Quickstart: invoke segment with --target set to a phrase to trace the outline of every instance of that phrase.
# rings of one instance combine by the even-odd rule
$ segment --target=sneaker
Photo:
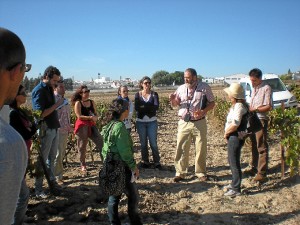
[[[38,198],[42,199],[46,199],[48,197],[43,191],[39,191],[35,193],[35,196]]]
[[[229,185],[223,186],[222,190],[225,192],[230,191],[228,190],[232,189],[232,185],[231,184],[227,184]]]
[[[199,181],[204,182],[208,180],[208,176],[206,175],[205,175],[201,177],[198,177]]]
[[[239,196],[242,194],[239,192],[235,191],[231,189],[229,190],[225,193],[224,192],[224,196],[233,197]]]

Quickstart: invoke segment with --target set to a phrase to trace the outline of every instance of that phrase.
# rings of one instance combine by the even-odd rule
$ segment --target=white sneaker
[[[233,197],[235,197],[241,195],[241,193],[233,190],[231,189],[229,190],[225,193],[224,192],[224,196]]]
[[[232,189],[232,185],[231,184],[227,184],[229,185],[223,186],[222,190],[225,192],[226,192],[231,189]]]
[[[48,196],[42,191],[38,192],[40,191],[36,192],[35,194],[37,198],[46,199]]]

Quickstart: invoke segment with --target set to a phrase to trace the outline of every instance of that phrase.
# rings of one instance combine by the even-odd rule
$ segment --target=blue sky
[[[10,29],[21,37],[27,50],[27,63],[32,63],[32,69],[26,76],[36,78],[49,64],[58,67],[65,78],[70,78],[74,76],[75,80],[85,80],[96,79],[99,75],[116,79],[128,77],[138,79],[145,75],[151,76],[159,70],[165,70],[171,73],[175,71],[183,71],[188,67],[194,67],[200,75],[208,77],[224,76],[239,73],[246,73],[254,67],[261,68],[264,73],[286,74],[289,68],[293,71],[300,70],[300,0],[294,0],[183,0],[51,0],[47,1],[33,0],[0,0],[0,26]]]

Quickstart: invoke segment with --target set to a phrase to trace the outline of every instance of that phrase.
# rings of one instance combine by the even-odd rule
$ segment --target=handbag
[[[122,160],[118,159],[115,159],[114,155],[117,155],[118,153],[111,152],[111,149],[109,148],[105,159],[101,169],[100,168],[99,175],[99,185],[102,191],[106,194],[110,196],[112,195],[115,196],[121,195],[124,191],[125,187],[125,181],[126,177],[125,170],[125,164]],[[111,133],[116,122],[111,125],[109,136],[108,140],[110,144],[110,139]],[[111,144],[110,147],[112,146]]]
[[[247,109],[247,113],[244,115],[243,115],[241,123],[237,130],[238,134],[238,136],[240,139],[244,139],[248,137],[249,135],[254,134],[262,129],[262,124],[259,118],[258,117],[256,112],[250,112],[247,104],[243,104],[246,108]]]

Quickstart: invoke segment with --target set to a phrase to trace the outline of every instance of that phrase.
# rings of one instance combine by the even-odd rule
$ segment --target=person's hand
[[[137,166],[134,171],[133,171],[136,178],[137,180],[139,177],[139,170]]]
[[[169,96],[169,100],[171,101],[175,100],[176,95],[173,93],[172,92]]]
[[[96,123],[98,119],[98,116],[92,116],[92,121]]]
[[[171,104],[171,105],[175,106],[180,104],[180,100],[177,96],[176,98],[176,94],[172,93],[174,94],[170,94],[169,96],[169,100]]]
[[[199,109],[195,110],[193,115],[196,119],[200,118],[199,119],[203,117],[205,114],[206,113],[202,110]]]
[[[249,111],[251,112],[255,112],[256,110],[257,109],[249,106]]]
[[[56,103],[56,108],[63,104],[64,100],[64,98],[59,99]]]

